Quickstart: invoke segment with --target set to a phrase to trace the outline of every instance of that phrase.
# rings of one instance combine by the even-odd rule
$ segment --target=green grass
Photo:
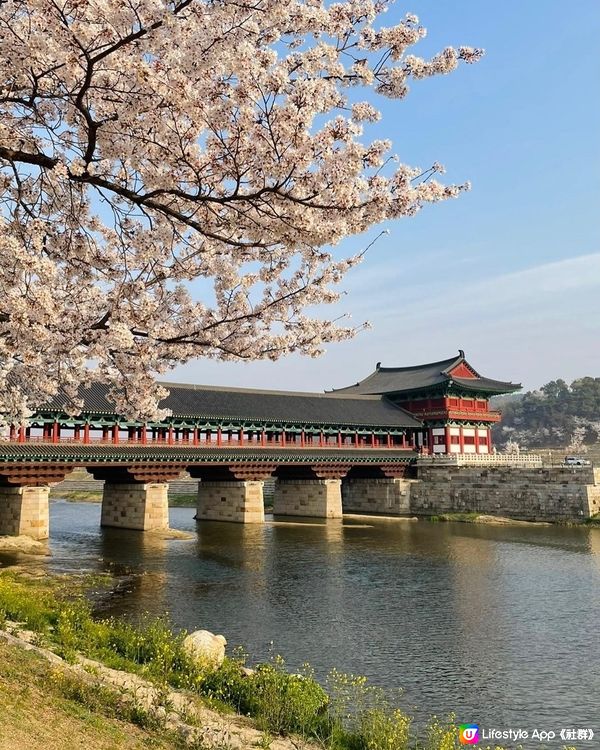
[[[89,588],[107,584],[105,578],[47,576],[42,579],[27,577],[11,571],[0,572],[0,627],[5,620],[17,621],[38,634],[39,641],[69,661],[82,654],[112,667],[140,674],[160,687],[184,689],[201,697],[213,706],[221,706],[253,718],[266,736],[291,734],[320,743],[326,750],[458,750],[460,746],[453,716],[444,722],[432,719],[422,737],[414,737],[410,719],[384,691],[368,684],[366,679],[332,671],[325,686],[319,685],[308,665],[298,674],[289,674],[281,656],[259,665],[249,676],[242,670],[247,656],[237,653],[219,668],[202,666],[190,659],[182,647],[186,632],[175,632],[167,620],[162,618],[145,618],[136,625],[118,618],[95,618],[85,593]],[[97,712],[110,713],[116,711],[110,692],[90,695],[88,688],[66,682],[62,687],[63,694]],[[141,710],[127,715],[127,720],[153,730],[152,717]]]
[[[197,493],[192,493],[188,494],[177,494],[169,495],[168,501],[170,507],[191,507],[195,508],[197,504],[198,498]]]

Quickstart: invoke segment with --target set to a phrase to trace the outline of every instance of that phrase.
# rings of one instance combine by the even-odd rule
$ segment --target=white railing
[[[502,466],[515,466],[531,468],[542,467],[543,463],[541,456],[536,454],[495,454],[436,454],[418,457],[418,464],[435,465],[479,465]]]

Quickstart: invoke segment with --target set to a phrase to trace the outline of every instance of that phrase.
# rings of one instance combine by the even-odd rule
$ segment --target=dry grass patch
[[[66,698],[62,695],[60,683],[53,679],[54,667],[35,654],[0,642],[0,750],[110,750],[175,749],[178,745],[160,733],[145,730],[117,718],[99,714],[97,705],[92,709],[77,701]]]

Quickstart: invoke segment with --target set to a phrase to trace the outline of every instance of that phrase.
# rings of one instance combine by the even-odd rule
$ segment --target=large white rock
[[[225,648],[227,641],[223,635],[217,635],[205,630],[198,630],[188,635],[183,642],[183,648],[186,653],[203,666],[219,666],[223,663],[225,655]]]

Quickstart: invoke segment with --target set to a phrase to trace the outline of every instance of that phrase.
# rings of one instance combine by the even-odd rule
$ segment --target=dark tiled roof
[[[470,390],[485,392],[491,394],[509,393],[521,388],[521,385],[482,377],[467,363],[462,350],[458,356],[432,363],[409,367],[391,368],[378,366],[374,372],[354,385],[332,391],[329,395],[367,395],[400,393],[424,389],[447,383],[451,381]],[[455,377],[448,374],[451,370],[461,364],[465,365],[476,374],[476,378]]]
[[[172,383],[162,383],[170,392],[168,397],[161,402],[161,408],[169,409],[175,417],[186,417],[210,420],[226,420],[291,424],[303,423],[321,425],[359,425],[373,427],[418,427],[422,424],[406,412],[380,396],[343,395],[334,397],[325,394],[230,388]],[[107,387],[97,383],[79,392],[84,402],[83,412],[98,414],[115,414],[115,407],[107,398]],[[50,404],[38,411],[42,412],[60,409],[65,405],[65,397],[58,394]]]

